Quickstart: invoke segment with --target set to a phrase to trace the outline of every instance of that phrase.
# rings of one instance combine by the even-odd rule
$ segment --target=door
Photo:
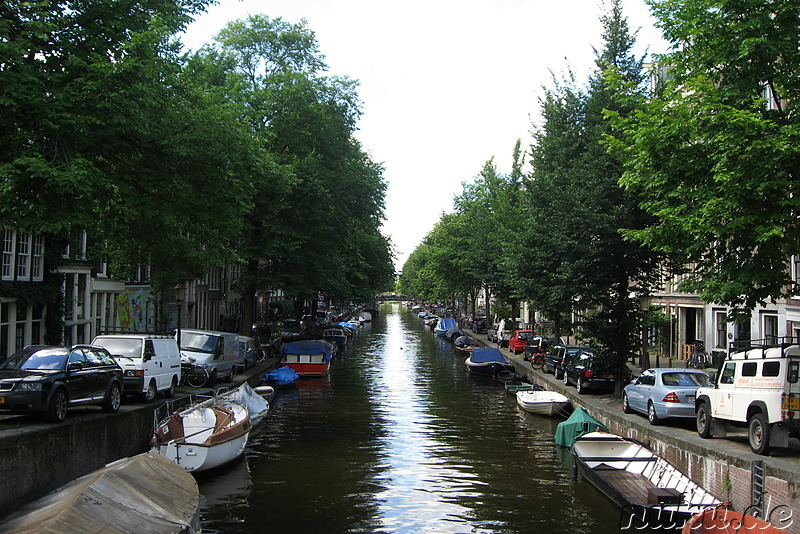
[[[85,354],[84,349],[76,348],[71,351],[68,358],[67,366],[68,368],[65,380],[68,384],[69,398],[70,402],[79,402],[91,398],[94,386],[93,383],[95,373]],[[79,368],[69,369],[70,365],[79,365]]]
[[[718,383],[716,405],[714,408],[714,416],[717,416],[729,418],[733,413],[733,395],[735,387],[734,384],[736,376],[737,362],[727,362],[723,368]]]

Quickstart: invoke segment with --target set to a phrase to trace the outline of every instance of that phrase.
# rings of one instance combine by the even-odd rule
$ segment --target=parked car
[[[280,333],[283,343],[288,342],[300,340],[302,333],[302,324],[299,320],[293,319],[286,319],[281,322],[280,327]]]
[[[104,348],[85,345],[77,345],[72,347],[35,346],[27,347],[13,354],[0,365],[0,410],[12,413],[42,413],[49,422],[60,422],[65,419],[69,407],[91,404],[100,405],[105,412],[112,413],[119,411],[124,386],[122,369]]]
[[[534,356],[541,355],[545,355],[551,351],[554,346],[564,343],[561,338],[537,336],[532,336],[523,348],[523,359],[527,361],[532,360]]]
[[[562,344],[553,347],[550,351],[545,354],[543,369],[544,373],[553,373],[556,379],[563,379],[564,367],[568,360],[583,352],[592,352],[588,346],[566,346]]]
[[[254,339],[258,350],[263,353],[263,358],[269,357],[278,352],[281,344],[281,335],[277,328],[273,328],[273,325],[265,324],[254,324],[251,331],[251,335]]]
[[[138,395],[146,402],[153,402],[159,392],[163,392],[167,398],[173,397],[181,376],[181,355],[175,338],[164,336],[156,336],[144,334],[112,334],[97,336],[92,342],[92,346],[105,348],[123,369],[124,379],[124,391],[126,395]]]
[[[591,353],[583,352],[567,360],[564,370],[563,380],[565,385],[575,384],[578,393],[583,393],[589,390],[605,390],[614,388],[615,379],[612,374],[599,374],[594,371],[594,355]]]
[[[623,393],[623,412],[628,413],[639,412],[646,415],[651,425],[657,425],[663,420],[669,418],[695,418],[695,406],[696,394],[698,387],[709,385],[709,377],[704,371],[690,369],[663,368],[652,368],[643,372],[635,381],[625,386]]]
[[[508,342],[508,346],[510,351],[515,354],[521,353],[527,344],[535,335],[533,330],[515,330]]]
[[[518,319],[502,319],[497,326],[495,334],[495,341],[499,347],[508,346],[508,342],[514,331],[523,329],[522,321]]]
[[[237,365],[238,368],[243,372],[257,364],[259,348],[254,338],[241,335],[237,337],[239,344],[239,359]]]
[[[236,366],[240,365],[240,359],[238,334],[226,332],[199,330],[181,330],[181,365],[194,365],[202,367],[208,372],[208,378],[207,385],[212,388],[218,380],[230,381],[236,371]]]
[[[471,327],[472,331],[476,334],[487,333],[488,324],[487,320],[485,316],[477,316],[473,322]]]

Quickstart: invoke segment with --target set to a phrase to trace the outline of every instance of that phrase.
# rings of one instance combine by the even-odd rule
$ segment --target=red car
[[[527,342],[535,336],[533,330],[515,330],[508,342],[509,349],[515,354],[522,352]]]

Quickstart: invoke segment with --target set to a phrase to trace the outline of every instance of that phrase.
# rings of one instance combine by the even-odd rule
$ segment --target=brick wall
[[[116,460],[144,452],[148,449],[154,426],[153,407],[142,407],[112,415],[99,413],[77,417],[68,417],[63,423],[42,425],[37,424],[0,432],[0,517],[4,517],[24,505],[77,478],[100,468]]]

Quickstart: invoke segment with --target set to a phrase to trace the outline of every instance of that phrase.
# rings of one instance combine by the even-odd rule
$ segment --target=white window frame
[[[15,268],[16,237],[14,231],[9,229],[3,229],[3,241],[2,264],[2,280],[14,280]]]

